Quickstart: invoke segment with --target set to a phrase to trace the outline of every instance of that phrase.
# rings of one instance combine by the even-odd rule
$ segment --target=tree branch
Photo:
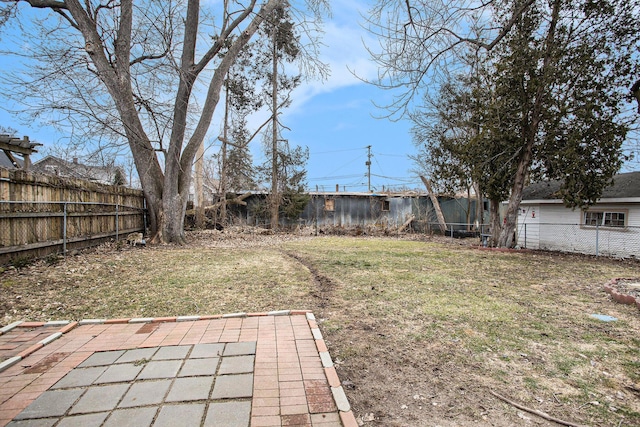
[[[168,55],[170,51],[169,47],[168,45],[164,52],[161,53],[156,55],[144,55],[136,58],[131,61],[130,61],[129,65],[132,66],[139,63],[149,60],[152,60],[164,58]]]
[[[35,8],[41,8],[62,9],[69,9],[64,1],[50,0],[22,0],[27,2],[31,6]],[[21,0],[17,0],[17,2],[21,1]]]
[[[517,408],[530,413],[538,416],[544,419],[563,425],[571,427],[584,427],[583,425],[577,424],[572,422],[559,419],[551,416],[543,412],[535,410],[519,404],[489,389],[489,393],[501,400]]]
[[[273,11],[281,2],[281,0],[270,0],[262,6],[260,10],[240,36],[232,44],[228,51],[215,71],[210,83],[205,101],[199,121],[194,132],[186,146],[181,158],[180,163],[182,170],[190,168],[198,146],[201,144],[209,128],[214,111],[220,96],[220,92],[225,76],[241,50],[246,45],[262,23],[266,16],[270,15]]]
[[[213,58],[220,51],[224,44],[228,39],[231,33],[249,16],[256,4],[256,0],[252,0],[251,2],[235,20],[224,30],[211,48],[204,55],[193,70],[197,73],[201,72]]]

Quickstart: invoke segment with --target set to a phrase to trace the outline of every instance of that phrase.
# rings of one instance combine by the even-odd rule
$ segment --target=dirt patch
[[[330,278],[322,274],[307,260],[291,252],[283,252],[288,256],[301,264],[310,271],[314,282],[314,288],[310,294],[313,297],[317,300],[317,306],[324,310],[330,305],[334,297],[333,292],[335,285]],[[319,312],[318,314],[322,316],[324,312]]]
[[[47,372],[50,368],[56,365],[56,364],[70,355],[70,353],[53,353],[35,364],[24,371],[24,374],[28,374],[41,373]]]

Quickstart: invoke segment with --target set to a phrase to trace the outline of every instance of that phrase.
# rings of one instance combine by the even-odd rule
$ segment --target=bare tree
[[[9,16],[9,22],[18,5],[25,4],[42,12],[38,23],[48,37],[42,43],[40,80],[23,81],[31,88],[40,87],[32,96],[40,100],[43,107],[62,112],[60,120],[71,114],[84,119],[80,121],[108,131],[114,140],[126,140],[132,153],[147,202],[153,241],[184,243],[183,226],[194,158],[206,135],[219,99],[225,76],[240,51],[254,35],[266,17],[278,6],[291,7],[286,0],[266,0],[258,5],[257,0],[233,1],[224,0],[219,7],[217,20],[205,14],[199,0],[186,0],[186,8],[182,2],[154,0],[141,1],[125,0],[80,1],[76,0],[16,0],[3,8],[1,16]],[[306,11],[321,13],[323,1],[309,0]],[[194,89],[206,86],[206,92],[196,109]],[[56,50],[47,48],[51,36],[57,40]],[[66,91],[57,92],[64,81],[67,85]],[[47,66],[59,64],[47,72]],[[158,155],[165,156],[163,166]]]
[[[469,50],[492,50],[502,41],[522,15],[534,4],[536,0],[515,0],[513,8],[503,9],[502,0],[488,0],[482,1],[468,0],[434,1],[428,0],[378,0],[366,18],[368,30],[378,38],[379,47],[368,47],[371,57],[379,66],[378,78],[370,82],[380,87],[394,92],[394,99],[388,104],[379,106],[388,109],[388,117],[396,118],[410,111],[413,103],[439,76],[446,76],[453,68],[462,66],[459,60],[466,57]],[[495,16],[503,16],[501,25],[496,27]]]

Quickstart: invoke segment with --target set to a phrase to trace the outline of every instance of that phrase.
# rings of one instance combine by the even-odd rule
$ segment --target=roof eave
[[[604,198],[598,199],[597,203],[601,204],[612,203],[640,203],[640,197],[626,197],[622,198]],[[522,200],[521,204],[563,204],[563,199],[532,199],[530,200]]]

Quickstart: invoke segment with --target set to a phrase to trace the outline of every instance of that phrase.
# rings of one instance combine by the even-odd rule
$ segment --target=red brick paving
[[[310,328],[318,328],[313,316],[304,311],[291,312],[236,314],[229,316],[204,316],[196,320],[181,320],[175,317],[155,318],[143,323],[130,323],[130,319],[114,319],[70,323],[66,325],[47,325],[42,322],[26,322],[0,335],[0,362],[21,354],[23,359],[0,373],[0,426],[4,426],[42,393],[95,352],[173,345],[184,345],[205,343],[256,342],[256,350],[251,423],[251,427],[284,426],[309,426],[313,427],[358,426],[351,410],[339,412],[330,387],[341,387],[334,367],[324,367],[318,353],[327,351],[324,339],[315,339]],[[61,337],[45,345],[39,343],[57,332],[63,332]]]

